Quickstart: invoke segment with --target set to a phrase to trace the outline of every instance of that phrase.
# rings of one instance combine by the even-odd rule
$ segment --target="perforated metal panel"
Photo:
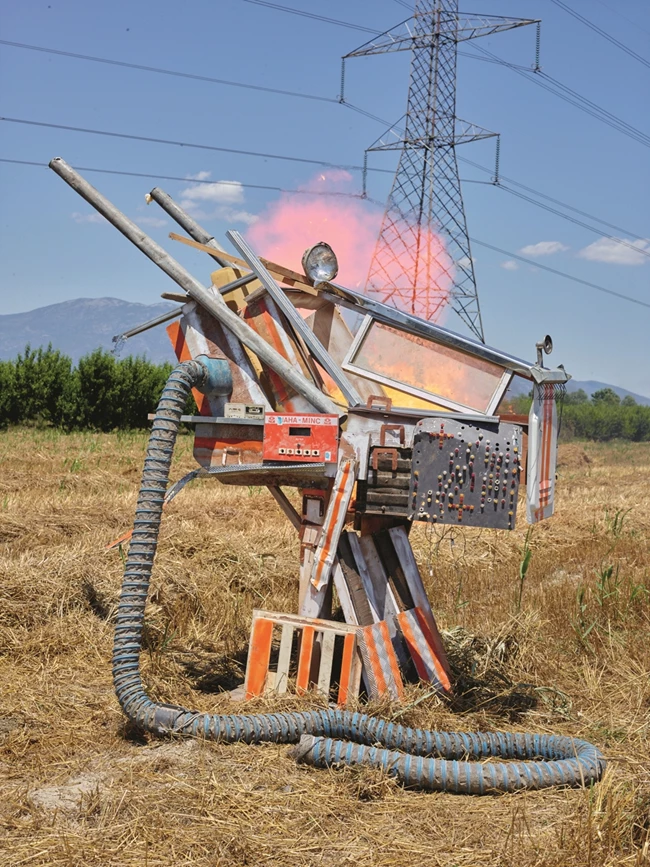
[[[409,516],[412,520],[447,525],[451,524],[511,529],[515,526],[522,446],[522,431],[519,426],[505,423],[482,425],[438,417],[425,419],[417,424],[414,435],[412,472],[409,493]]]

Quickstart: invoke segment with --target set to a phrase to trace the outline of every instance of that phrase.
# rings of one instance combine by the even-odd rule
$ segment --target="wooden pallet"
[[[290,672],[295,633],[299,634],[295,680],[295,692],[301,695],[312,689],[328,698],[333,685],[338,685],[336,704],[342,707],[358,698],[362,669],[362,663],[357,641],[357,628],[348,624],[254,609],[245,682],[245,694],[248,699],[270,692],[287,693],[290,683]],[[279,627],[280,643],[275,671],[270,669],[271,655],[274,633]],[[337,637],[341,639],[342,648],[340,665],[334,666]]]

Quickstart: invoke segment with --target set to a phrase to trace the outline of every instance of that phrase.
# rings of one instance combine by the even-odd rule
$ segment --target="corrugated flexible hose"
[[[113,651],[113,676],[117,697],[127,717],[141,728],[154,733],[198,737],[226,742],[273,742],[296,743],[295,758],[318,767],[358,764],[384,769],[406,785],[426,789],[471,794],[545,788],[551,786],[585,786],[600,780],[606,764],[600,752],[588,742],[568,737],[497,732],[471,733],[432,731],[411,728],[375,717],[343,710],[321,710],[272,714],[222,715],[198,712],[152,701],[143,687],[139,667],[144,614],[173,450],[185,402],[192,387],[202,388],[209,378],[208,368],[199,360],[180,363],[169,377],[157,409],[148,446],[118,610]],[[484,761],[493,758],[512,761]]]

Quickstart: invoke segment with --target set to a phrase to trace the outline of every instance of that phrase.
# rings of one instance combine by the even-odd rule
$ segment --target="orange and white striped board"
[[[337,704],[342,707],[358,699],[362,667],[362,662],[357,643],[357,629],[346,624],[319,619],[254,609],[245,682],[246,700],[271,692],[283,694],[288,691],[290,682],[294,684],[295,692],[301,694],[314,690],[328,699],[331,691],[335,687]],[[271,666],[274,631],[281,634],[276,664]],[[297,654],[293,653],[294,637],[297,633],[299,638],[296,644]]]
[[[360,647],[370,698],[378,698],[387,694],[394,700],[398,700],[402,697],[403,685],[397,657],[392,643],[388,625],[385,620],[358,629]]]
[[[339,539],[344,526],[356,479],[357,465],[355,460],[346,458],[341,461],[338,467],[326,512],[319,543],[315,553],[311,577],[311,583],[318,592],[328,583],[330,575],[336,556]]]
[[[431,632],[427,619],[421,609],[417,608],[400,612],[396,617],[396,621],[403,636],[419,677],[421,680],[432,683],[442,692],[451,692],[451,683],[448,673],[448,664],[445,656],[441,659],[440,654],[441,640],[438,634],[438,641]],[[441,651],[444,655],[444,646]]]
[[[557,458],[558,420],[555,396],[555,388],[553,384],[534,385],[532,402],[529,418],[527,474],[527,520],[531,525],[549,517],[554,513],[554,495]]]

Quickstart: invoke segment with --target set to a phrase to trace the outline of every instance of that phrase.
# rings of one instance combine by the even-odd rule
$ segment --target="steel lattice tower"
[[[538,22],[528,19],[458,14],[458,0],[417,0],[413,17],[349,53],[342,59],[407,50],[412,52],[407,114],[367,151],[400,150],[400,157],[366,283],[366,291],[381,300],[426,319],[435,319],[445,305],[450,304],[472,332],[484,341],[483,328],[464,209],[455,149],[457,145],[497,135],[456,118],[457,43]]]

